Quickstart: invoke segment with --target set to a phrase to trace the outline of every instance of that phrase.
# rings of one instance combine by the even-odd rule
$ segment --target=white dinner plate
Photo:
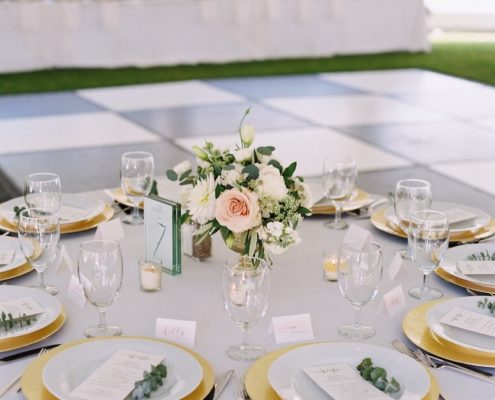
[[[431,207],[432,210],[443,211],[456,208],[462,209],[477,216],[475,218],[453,224],[450,224],[449,229],[451,233],[459,233],[471,231],[475,231],[489,224],[491,220],[490,215],[479,209],[464,205],[447,202],[433,201]],[[385,210],[385,217],[392,226],[398,226],[398,219],[394,211],[393,207],[390,207]]]
[[[447,250],[445,253],[441,263],[441,268],[442,268],[451,275],[478,284],[495,287],[495,275],[465,275],[457,267],[457,261],[466,261],[470,255],[488,251],[490,253],[495,253],[495,243],[478,243],[476,244],[469,244],[453,247]]]
[[[61,225],[74,223],[89,220],[103,212],[105,205],[103,201],[86,195],[78,194],[63,194],[59,213]],[[18,197],[3,203],[0,207],[0,212],[7,220],[10,224],[17,224],[17,219],[15,215],[14,206],[25,207],[24,197]]]
[[[478,301],[482,300],[488,296],[471,296],[467,297],[463,297],[450,299],[434,305],[428,312],[426,319],[429,329],[438,336],[447,341],[463,347],[476,350],[495,354],[495,342],[494,338],[489,336],[472,332],[440,323],[439,320],[452,309],[456,307],[489,316],[494,316],[486,309],[482,309],[477,306]]]
[[[403,390],[400,400],[417,400],[422,398],[428,393],[430,385],[429,376],[423,367],[414,360],[391,349],[363,343],[353,342],[336,342],[334,343],[319,343],[298,348],[286,353],[274,361],[269,369],[268,378],[271,386],[282,399],[319,400],[328,400],[329,396],[305,374],[302,368],[313,366],[343,363],[356,367],[365,357],[370,357],[375,365],[386,369],[388,378],[395,377]]]
[[[13,261],[9,264],[4,265],[0,265],[0,272],[5,272],[17,268],[27,262],[23,254],[19,244],[19,240],[17,238],[9,237],[4,237],[0,236],[0,251],[14,249],[15,253]]]
[[[59,300],[45,291],[33,288],[10,285],[0,285],[0,302],[26,297],[32,297],[45,311],[44,313],[38,316],[37,320],[30,325],[22,327],[17,327],[7,332],[0,329],[0,342],[4,339],[8,339],[25,335],[42,329],[55,321],[62,311],[62,306]]]
[[[119,339],[108,339],[96,340],[70,348],[54,356],[44,367],[42,377],[44,386],[56,397],[66,400],[77,399],[69,394],[119,349],[127,349],[144,352],[165,355],[164,362],[167,368],[167,376],[159,389],[152,393],[151,399],[162,400],[174,400],[182,398],[194,391],[201,382],[203,375],[202,367],[194,357],[185,351],[168,343],[142,339],[123,338]]]

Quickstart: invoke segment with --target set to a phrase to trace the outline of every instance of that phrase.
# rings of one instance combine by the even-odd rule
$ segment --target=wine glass
[[[362,339],[370,337],[374,335],[375,331],[373,327],[361,324],[361,308],[376,296],[382,276],[383,265],[382,264],[382,251],[380,246],[376,243],[357,241],[349,241],[341,244],[339,250],[339,258],[337,266],[339,288],[342,294],[351,305],[354,310],[354,320],[352,324],[344,325],[338,328],[338,332],[343,336],[354,339]]]
[[[132,212],[124,221],[126,224],[137,225],[143,224],[143,218],[139,212],[139,205],[143,200],[144,197],[150,193],[152,187],[154,174],[154,160],[152,154],[145,152],[127,152],[122,155],[121,160],[121,167],[120,172],[122,189],[133,206]]]
[[[265,354],[264,348],[260,346],[250,344],[248,338],[248,329],[259,321],[265,314],[267,310],[270,284],[270,272],[266,261],[258,258],[242,256],[226,261],[223,273],[223,289],[224,305],[229,316],[234,322],[243,332],[243,342],[239,345],[231,346],[226,350],[226,354],[233,359],[246,361],[251,360],[255,360]]]
[[[57,294],[58,290],[55,286],[47,285],[45,281],[44,272],[55,259],[57,255],[60,235],[59,219],[57,211],[51,209],[41,208],[29,208],[22,211],[19,216],[18,223],[18,236],[23,255],[37,272],[38,276],[38,284],[34,287],[44,290],[53,295]]]
[[[357,172],[356,165],[354,159],[348,156],[334,156],[325,158],[323,169],[322,177],[324,193],[328,200],[331,201],[335,208],[335,217],[334,221],[328,221],[323,225],[330,229],[343,229],[347,227],[347,223],[341,220],[341,214],[343,205],[350,199],[354,191]]]
[[[122,285],[123,271],[123,264],[121,251],[118,242],[106,240],[94,240],[83,242],[80,246],[77,264],[78,276],[87,300],[97,308],[99,312],[99,324],[85,329],[84,333],[86,337],[118,336],[122,334],[122,329],[117,326],[111,326],[107,325],[105,315],[106,310],[113,302],[117,296]]]
[[[47,173],[43,172],[41,173],[36,173],[28,175],[25,179],[24,186],[24,196],[25,202],[28,208],[44,208],[59,211],[61,202],[61,182],[59,176],[53,173]]]
[[[416,179],[407,179],[403,180],[399,180],[396,185],[394,204],[394,211],[398,220],[397,223],[404,233],[408,233],[410,218],[416,211],[428,209],[430,208],[432,200],[432,193],[430,183],[424,180]],[[405,259],[411,259],[410,248],[401,250],[401,256]]]
[[[423,273],[423,281],[422,286],[413,288],[409,290],[409,294],[413,297],[422,300],[429,300],[439,298],[443,296],[442,290],[431,288],[428,284],[428,278],[430,273],[437,268],[444,254],[448,247],[449,239],[449,228],[447,214],[438,211],[428,210],[423,210],[415,213],[411,216],[408,238],[409,247],[413,260]]]

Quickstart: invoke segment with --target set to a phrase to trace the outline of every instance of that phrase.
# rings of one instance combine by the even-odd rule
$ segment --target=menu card
[[[469,220],[473,219],[477,217],[477,214],[471,212],[467,210],[460,208],[454,208],[444,211],[444,212],[447,216],[449,224],[450,225]]]
[[[21,298],[15,299],[0,302],[0,316],[2,312],[8,315],[9,313],[15,318],[22,315],[31,316],[41,314],[45,311],[36,301],[36,300],[29,296]]]
[[[7,265],[11,264],[14,259],[15,255],[15,250],[13,249],[8,249],[6,250],[0,250],[0,266]]]
[[[457,267],[462,274],[469,275],[495,275],[495,261],[479,261],[476,260],[472,261],[457,261]]]
[[[303,371],[322,389],[335,400],[390,400],[390,397],[385,394],[368,382],[362,378],[356,369],[347,364],[332,364],[303,368]]]
[[[495,337],[495,317],[485,315],[456,307],[455,307],[440,319],[439,322],[448,325],[473,332],[493,337]]]
[[[71,392],[71,396],[86,400],[122,400],[133,390],[135,382],[143,379],[143,372],[151,370],[151,365],[156,365],[163,361],[165,355],[160,355],[125,349],[120,349],[114,354],[84,381]]]

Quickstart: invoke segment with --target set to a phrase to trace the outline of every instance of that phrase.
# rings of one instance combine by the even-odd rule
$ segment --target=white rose
[[[234,154],[235,160],[238,162],[242,162],[247,161],[251,159],[253,154],[253,150],[250,148],[245,148],[235,151]]]
[[[243,144],[244,145],[248,147],[253,143],[255,136],[255,128],[252,126],[248,124],[243,124],[240,131],[241,140]]]
[[[301,199],[301,206],[310,210],[313,205],[313,197],[310,189],[308,185],[298,180],[296,180],[296,189],[298,192]]]
[[[173,169],[175,173],[179,176],[180,176],[187,171],[191,170],[192,168],[190,161],[186,160],[185,160],[176,165]]]
[[[273,200],[278,201],[282,200],[288,193],[288,191],[285,184],[284,179],[280,174],[279,170],[271,165],[261,165],[260,168],[259,179],[258,177],[256,188],[255,186],[255,191],[261,199],[268,198]]]

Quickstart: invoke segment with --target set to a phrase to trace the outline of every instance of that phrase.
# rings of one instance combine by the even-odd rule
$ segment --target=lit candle
[[[161,265],[152,261],[145,259],[139,261],[140,282],[141,288],[144,291],[150,292],[157,291],[161,289]]]
[[[337,281],[337,273],[338,253],[330,251],[328,252],[324,252],[323,259],[323,279],[331,281]]]
[[[245,288],[240,285],[240,287],[233,283],[230,287],[230,297],[233,304],[237,306],[245,306],[246,304],[246,297],[247,293]]]

